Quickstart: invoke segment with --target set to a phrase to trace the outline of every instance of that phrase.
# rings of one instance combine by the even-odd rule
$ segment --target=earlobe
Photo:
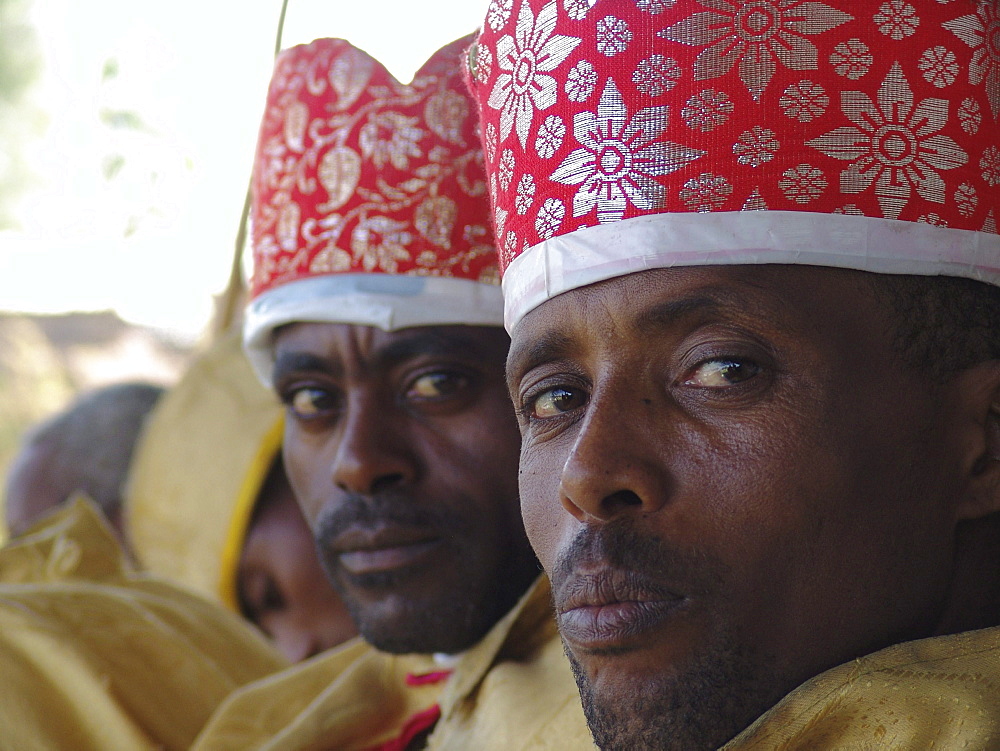
[[[960,500],[957,510],[959,519],[973,519],[983,517],[1000,511],[1000,361],[989,361],[974,366],[957,377],[965,382],[961,386],[967,407],[975,423],[975,434],[967,465],[967,491]]]

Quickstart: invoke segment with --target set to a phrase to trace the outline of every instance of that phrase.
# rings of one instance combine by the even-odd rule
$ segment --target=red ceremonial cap
[[[419,70],[410,84],[401,84],[376,60],[342,39],[322,39],[283,51],[276,60],[257,146],[252,187],[252,229],[254,268],[244,328],[245,348],[259,375],[267,381],[273,363],[272,336],[276,327],[293,322],[324,322],[369,325],[388,330],[427,325],[502,325],[503,310],[475,110],[463,78],[469,36],[439,49]]]
[[[992,0],[491,0],[479,39],[469,56],[471,84],[480,109],[509,331],[526,312],[561,292],[613,277],[652,268],[716,264],[799,263],[891,273],[962,276],[1000,284],[1000,242],[996,226],[1000,180],[1000,11]]]

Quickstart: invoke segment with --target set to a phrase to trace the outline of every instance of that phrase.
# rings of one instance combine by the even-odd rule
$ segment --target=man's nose
[[[295,623],[281,624],[273,629],[272,638],[276,648],[290,663],[296,663],[318,654],[322,649],[318,635],[306,628],[302,627]]]
[[[640,410],[638,421],[625,419],[623,415],[636,415],[636,409],[626,409],[625,400],[638,401],[628,390],[597,389],[592,396],[584,420],[562,469],[559,488],[560,500],[565,509],[578,520],[589,523],[604,523],[624,513],[649,513],[657,511],[668,502],[672,489],[670,470],[656,438],[655,415]]]
[[[373,396],[363,395],[350,400],[331,469],[333,482],[345,492],[369,495],[381,489],[413,482],[417,472],[415,455],[408,439],[407,416],[389,404],[382,403]]]

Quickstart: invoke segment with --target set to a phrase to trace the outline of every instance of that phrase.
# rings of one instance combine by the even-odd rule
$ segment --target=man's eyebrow
[[[727,304],[744,302],[742,296],[735,295],[728,290],[717,292],[709,290],[698,294],[655,304],[635,315],[629,324],[641,333],[652,334],[694,315],[721,315]],[[572,346],[573,340],[567,335],[554,331],[549,331],[529,341],[515,342],[511,348],[507,363],[507,379],[509,387],[513,385],[516,377],[542,364],[566,357]]]
[[[637,331],[645,332],[656,331],[675,324],[680,320],[695,315],[718,314],[726,306],[718,296],[711,294],[700,294],[696,296],[685,297],[656,304],[640,312],[634,319],[632,324]]]
[[[295,351],[277,353],[272,375],[272,385],[276,386],[291,374],[305,371],[329,373],[339,371],[339,367],[329,359],[321,357],[309,352]]]
[[[515,341],[511,346],[506,365],[506,375],[508,386],[513,386],[517,376],[528,372],[539,365],[565,357],[572,345],[571,337],[553,330],[524,342],[519,343]]]

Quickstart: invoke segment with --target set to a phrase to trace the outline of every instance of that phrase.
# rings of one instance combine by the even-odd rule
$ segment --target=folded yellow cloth
[[[594,749],[582,712],[576,687],[552,618],[548,581],[543,577],[501,621],[473,648],[443,665],[431,656],[386,654],[358,641],[238,690],[216,713],[194,747],[194,751],[367,751],[397,739],[408,722],[437,706],[441,715],[427,742],[427,749],[455,751],[504,751]],[[445,681],[412,680],[433,676],[443,670],[451,671]]]
[[[244,355],[238,329],[225,334],[194,361],[179,381],[160,399],[149,418],[134,453],[126,488],[125,507],[127,534],[142,566],[155,574],[179,582],[237,611],[236,572],[256,498],[281,445],[283,408],[271,391],[261,384]]]
[[[99,512],[90,503],[76,499],[61,511],[0,550],[0,750],[141,751],[145,749],[187,750],[217,705],[236,688],[288,665],[251,627],[235,614],[167,583],[133,571]]]
[[[796,689],[725,747],[723,751],[866,751],[870,749],[994,751],[1000,748],[1000,628],[990,628],[948,636],[925,639],[896,645],[825,672]]]

